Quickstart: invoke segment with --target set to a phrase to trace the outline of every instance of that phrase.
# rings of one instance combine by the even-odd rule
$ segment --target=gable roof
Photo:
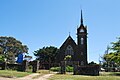
[[[75,45],[76,47],[76,43],[75,42],[70,35],[69,35],[67,39],[65,41],[60,48],[60,49],[63,48],[68,44]]]

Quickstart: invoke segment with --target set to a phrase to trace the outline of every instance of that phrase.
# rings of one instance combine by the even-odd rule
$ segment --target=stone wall
[[[84,66],[79,66],[77,67],[76,65],[74,75],[88,75],[95,76],[99,76],[99,65],[88,65]]]

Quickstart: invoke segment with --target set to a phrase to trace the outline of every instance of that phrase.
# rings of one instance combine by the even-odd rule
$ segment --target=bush
[[[66,67],[66,72],[73,72],[73,67],[69,66]]]
[[[61,68],[62,67],[54,67],[50,68],[51,71],[55,71],[59,72]],[[73,72],[73,67],[69,66],[66,67],[66,72]]]
[[[49,69],[52,71],[60,71],[61,68],[59,67],[53,67]]]

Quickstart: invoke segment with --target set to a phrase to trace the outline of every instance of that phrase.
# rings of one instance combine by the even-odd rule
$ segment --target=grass
[[[10,70],[0,70],[0,76],[3,77],[13,78],[14,77],[23,77],[28,75],[32,73],[30,72],[21,72]]]
[[[51,72],[48,70],[38,70],[37,73],[44,74],[49,74]]]
[[[120,80],[120,72],[102,72],[101,71],[100,76],[91,76],[77,75],[73,75],[69,73],[65,74],[66,75],[62,74],[56,74],[50,77],[49,80]],[[10,77],[8,78],[17,77],[23,77],[28,75],[32,73],[28,72],[21,72],[9,70],[0,70],[0,76],[5,77]],[[40,70],[38,71],[39,75],[34,77],[32,78],[35,79],[43,75],[51,73],[49,70]]]
[[[0,70],[0,77],[4,77],[11,78],[16,77],[17,78],[26,76],[30,74],[32,74],[32,72],[31,71],[27,72],[21,72],[13,70]],[[50,73],[49,70],[40,70],[36,73],[39,73],[39,75],[33,77],[33,79],[37,78],[45,74],[49,74]]]
[[[79,75],[65,74],[66,75],[62,74],[57,74],[50,77],[49,80],[120,80],[120,76],[116,76],[116,74],[120,74],[120,72],[116,73],[112,72],[104,72],[99,74],[101,75],[99,76],[89,76]]]
[[[103,76],[120,76],[120,72],[101,72],[100,75]]]
[[[41,76],[46,75],[44,74],[49,74],[51,72],[48,70],[40,70],[36,72],[40,74],[38,75],[33,77],[33,79],[36,79],[40,77]]]

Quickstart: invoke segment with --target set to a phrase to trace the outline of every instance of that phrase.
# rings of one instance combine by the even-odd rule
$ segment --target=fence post
[[[39,61],[33,61],[32,64],[33,67],[32,72],[36,73],[39,69]]]
[[[66,61],[61,61],[61,74],[65,74],[66,72]]]

